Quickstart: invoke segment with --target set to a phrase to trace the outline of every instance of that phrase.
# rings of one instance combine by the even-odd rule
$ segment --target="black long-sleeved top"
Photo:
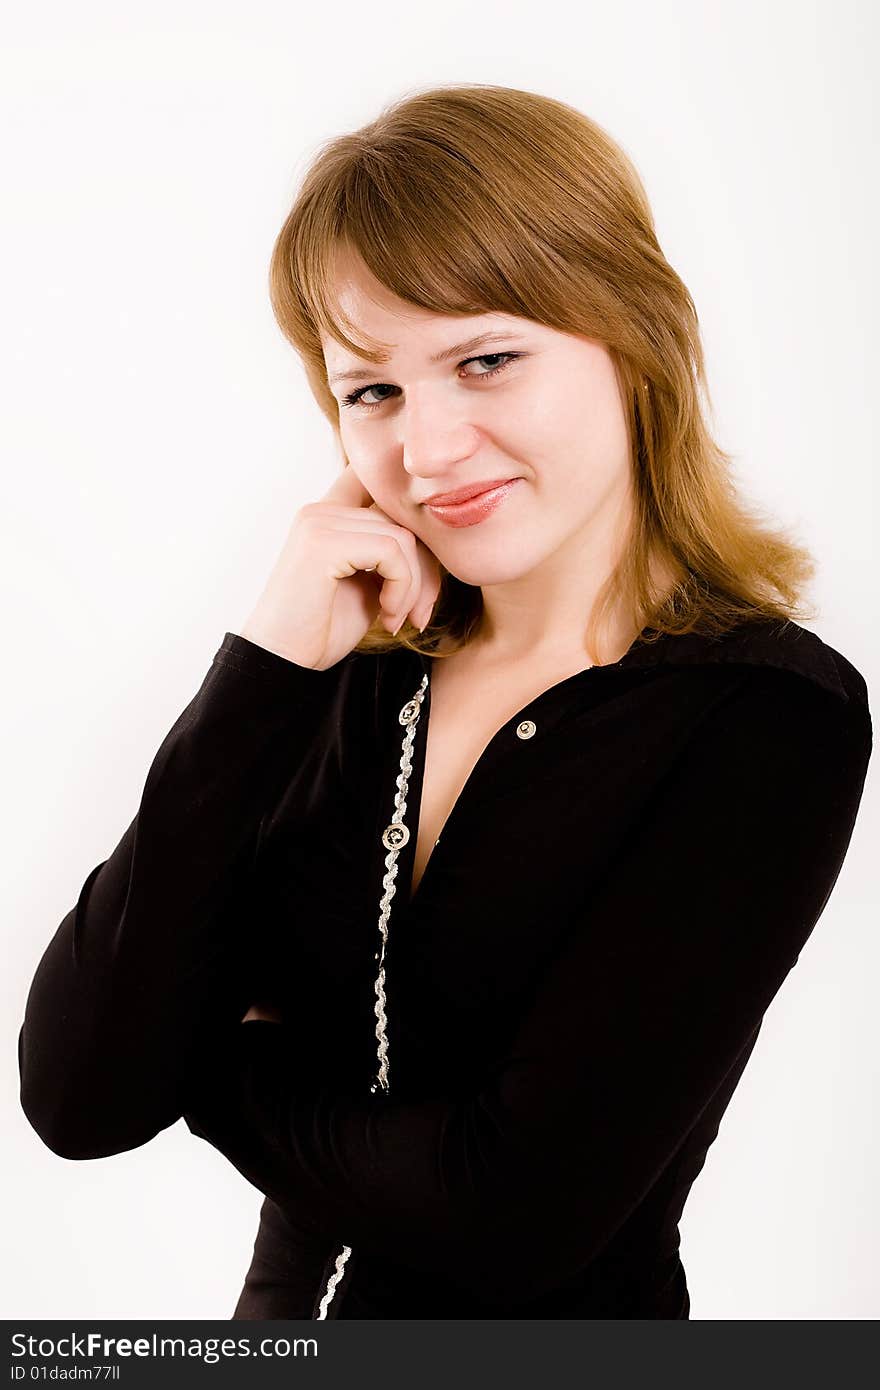
[[[679,1252],[679,1217],[774,997],[828,901],[850,841],[873,741],[865,680],[848,659],[798,624],[753,623],[717,638],[693,634],[635,643],[617,664],[584,670],[550,687],[506,722],[490,740],[457,800],[411,903],[409,896],[430,704],[429,684],[416,730],[406,818],[412,837],[400,854],[385,966],[391,1092],[370,1091],[376,1072],[378,914],[404,731],[398,717],[433,662],[403,648],[379,656],[353,652],[326,672],[303,668],[227,632],[198,691],[164,739],[149,769],[138,812],[111,856],[93,869],[43,955],[30,988],[19,1043],[21,1104],[49,1148],[72,1160],[107,1156],[139,1146],[181,1117],[265,1194],[254,1258],[232,1318],[313,1318],[342,1244],[353,1250],[326,1316],[348,1318],[687,1318],[690,1300]],[[275,1002],[284,1021],[240,1021],[253,1002]]]

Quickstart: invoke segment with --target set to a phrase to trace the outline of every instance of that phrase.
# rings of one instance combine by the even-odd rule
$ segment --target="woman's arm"
[[[262,819],[279,787],[289,781],[346,681],[354,654],[323,671],[302,667],[234,633],[227,633],[197,694],[176,720],[150,765],[138,812],[111,856],[93,869],[44,953],[31,984],[19,1040],[21,1103],[32,1126],[52,1151],[69,1158],[100,1157],[136,1147],[181,1117],[186,1079],[198,1056],[208,1052],[216,1029],[240,1020],[250,1002],[238,963],[254,908],[251,869]]]
[[[755,668],[732,699],[699,729],[652,802],[651,810],[566,934],[565,944],[537,983],[528,1010],[505,1058],[464,1097],[444,1095],[409,1103],[384,1094],[328,1094],[291,1079],[282,1025],[257,1020],[226,1031],[226,1050],[187,1103],[185,1118],[192,1132],[216,1146],[256,1186],[316,1233],[449,1278],[488,1302],[537,1297],[562,1283],[602,1249],[656,1180],[734,1066],[809,936],[832,891],[850,842],[871,751],[871,723],[866,701],[844,702],[788,673]]]

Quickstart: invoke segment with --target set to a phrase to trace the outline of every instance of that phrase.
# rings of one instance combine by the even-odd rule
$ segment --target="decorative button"
[[[414,699],[406,703],[399,713],[399,722],[403,725],[410,725],[418,715],[420,707],[420,702]]]
[[[382,835],[382,844],[389,850],[399,850],[407,844],[410,838],[409,829],[403,823],[391,822],[385,829]]]
[[[530,720],[525,720],[518,725],[516,730],[517,736],[521,739],[529,739],[536,733],[536,724]]]

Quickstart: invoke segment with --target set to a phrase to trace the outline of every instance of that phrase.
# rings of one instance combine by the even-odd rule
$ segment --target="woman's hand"
[[[257,1019],[258,1020],[270,1021],[280,1023],[283,1021],[280,1011],[270,1005],[252,1005],[241,1021],[245,1022]]]
[[[239,635],[304,667],[322,670],[334,665],[357,645],[381,611],[388,632],[396,632],[407,616],[420,629],[427,624],[440,590],[440,568],[435,556],[410,530],[393,522],[373,501],[349,464],[320,501],[303,506],[295,516],[284,545],[261,596]]]

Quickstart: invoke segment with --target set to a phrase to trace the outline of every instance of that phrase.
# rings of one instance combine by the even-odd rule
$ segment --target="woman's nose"
[[[459,460],[468,458],[478,446],[478,432],[460,403],[456,408],[442,392],[431,393],[426,391],[415,396],[411,394],[400,414],[400,442],[403,449],[404,465],[410,472],[434,474],[441,471],[447,475]]]

